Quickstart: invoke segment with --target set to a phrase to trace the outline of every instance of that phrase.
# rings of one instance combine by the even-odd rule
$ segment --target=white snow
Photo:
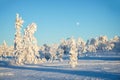
[[[35,64],[19,66],[15,66],[7,65],[0,64],[0,80],[119,80],[120,78],[120,61],[118,60],[80,60],[79,59],[78,64],[75,68],[71,68],[69,64],[67,63],[70,61],[66,60],[62,62],[56,61],[52,62],[54,63],[45,62],[47,63],[37,64],[35,66]]]

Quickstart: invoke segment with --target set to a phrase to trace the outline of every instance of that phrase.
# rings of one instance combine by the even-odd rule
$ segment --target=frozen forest
[[[37,30],[37,25],[36,23],[32,23],[30,24],[25,28],[23,33],[21,32],[24,21],[19,15],[20,14],[16,14],[15,27],[16,33],[15,31],[14,38],[14,45],[12,46],[8,46],[5,40],[1,46],[0,47],[0,80],[21,80],[23,79],[30,80],[26,78],[21,78],[17,75],[18,78],[14,78],[12,73],[17,73],[22,75],[23,73],[27,74],[26,75],[30,74],[35,73],[35,71],[43,71],[43,73],[41,72],[36,72],[36,76],[39,76],[39,79],[38,79],[34,76],[35,78],[29,79],[32,80],[34,79],[37,80],[84,80],[97,80],[110,79],[119,80],[120,78],[120,68],[120,64],[119,60],[120,54],[120,36],[116,35],[111,39],[108,39],[107,35],[99,36],[96,38],[92,38],[85,41],[80,37],[76,39],[72,37],[66,39],[62,39],[59,44],[50,44],[52,45],[45,44],[41,46],[38,46],[37,40],[34,35]],[[112,62],[108,61],[102,61],[107,59],[110,60],[114,59],[118,61]],[[89,70],[98,70],[95,74],[95,72],[89,72]],[[117,72],[114,74],[108,74],[114,70],[113,72]],[[35,70],[33,71],[28,71],[24,72],[24,70],[27,70]],[[19,69],[23,71],[22,74],[19,72]],[[100,69],[103,73],[98,74]],[[52,76],[55,74],[53,73],[57,73],[55,75],[58,77]],[[5,75],[5,70],[8,74]],[[88,73],[84,71],[87,69]],[[65,72],[66,76],[65,78],[64,74]],[[45,77],[46,74],[49,77]],[[90,76],[91,73],[92,79]],[[11,75],[13,78],[10,78]],[[84,77],[84,76],[88,76],[89,77]],[[14,70],[18,70],[17,72]],[[73,75],[72,77],[69,75]],[[5,77],[7,78],[3,78],[3,76]],[[100,59],[101,61],[98,60]],[[78,71],[81,70],[80,72]]]

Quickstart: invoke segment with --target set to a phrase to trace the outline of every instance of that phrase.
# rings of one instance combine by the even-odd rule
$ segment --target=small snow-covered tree
[[[8,47],[6,42],[4,41],[0,48],[0,54],[1,58],[6,57],[9,55]]]
[[[93,38],[91,38],[90,42],[87,46],[87,51],[90,52],[96,52],[97,46],[98,46],[98,42],[97,39]]]
[[[85,43],[81,38],[78,38],[78,41],[77,39],[76,43],[77,50],[79,57],[81,54],[86,52]]]
[[[69,52],[70,59],[69,64],[70,64],[72,68],[76,67],[78,63],[77,60],[78,60],[77,56],[78,56],[76,45],[76,43],[74,39],[72,37],[70,40],[70,54]]]
[[[42,52],[44,54],[45,58],[47,61],[50,60],[51,55],[50,54],[50,46],[46,44],[43,45],[44,49]]]
[[[107,36],[101,36],[98,38],[99,42],[104,43],[106,43],[108,40]]]
[[[70,48],[69,43],[69,39],[65,40],[63,40],[65,39],[61,40],[61,43],[59,47],[64,50],[64,54],[67,55],[69,54]]]
[[[108,40],[107,36],[100,36],[98,39],[98,43],[99,41],[98,46],[98,50],[101,51],[106,51],[106,48]]]
[[[3,59],[3,58],[6,59],[9,57],[13,57],[13,46],[11,46],[9,47],[5,41],[4,41],[2,45],[0,47],[0,58]]]
[[[44,46],[40,46],[39,49],[40,58],[42,59],[45,58],[44,49],[46,48]]]
[[[115,46],[112,42],[108,41],[106,44],[105,50],[107,51],[111,51],[114,47]]]
[[[114,46],[112,49],[112,51],[120,53],[120,37],[118,36],[114,36],[114,38],[110,41]]]
[[[87,40],[86,45],[86,51],[85,56],[92,55],[90,54],[96,55],[98,43],[97,39],[93,38],[89,39],[91,40]]]
[[[87,48],[87,52],[96,52],[96,49],[94,45],[88,45]]]
[[[59,47],[57,50],[57,55],[60,62],[64,61],[62,60],[64,59],[62,59],[64,54],[64,50]]]
[[[91,38],[90,43],[90,45],[94,45],[96,48],[98,45],[98,40],[94,38]]]
[[[58,56],[56,56],[58,45],[57,44],[53,44],[52,46],[51,44],[50,51],[49,52],[51,56],[50,57],[50,61],[53,62],[56,58]]]

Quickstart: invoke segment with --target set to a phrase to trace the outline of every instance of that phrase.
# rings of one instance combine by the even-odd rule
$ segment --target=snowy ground
[[[109,58],[103,59],[102,58],[97,60],[96,58],[91,59],[93,58],[87,59],[82,58],[78,60],[79,64],[76,68],[70,68],[69,63],[68,65],[68,60],[66,60],[63,62],[54,61],[53,63],[45,62],[47,63],[36,65],[32,65],[16,66],[11,66],[6,63],[1,61],[0,64],[0,80],[120,80],[120,61],[117,57],[110,60]]]

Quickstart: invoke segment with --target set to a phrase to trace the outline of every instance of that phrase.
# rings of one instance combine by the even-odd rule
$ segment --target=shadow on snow
[[[108,60],[113,61],[120,60],[120,57],[79,57],[79,60],[107,60],[110,61]]]
[[[16,66],[8,65],[6,62],[0,61],[0,67],[2,67],[14,69],[30,70],[40,71],[47,72],[52,72],[57,73],[68,74],[81,76],[92,77],[104,79],[115,80],[119,80],[120,78],[120,74],[115,73],[101,72],[90,71],[76,70],[72,70],[72,67],[71,70],[67,70],[52,68],[43,66],[39,68],[38,66],[38,68],[28,67],[20,66]]]

